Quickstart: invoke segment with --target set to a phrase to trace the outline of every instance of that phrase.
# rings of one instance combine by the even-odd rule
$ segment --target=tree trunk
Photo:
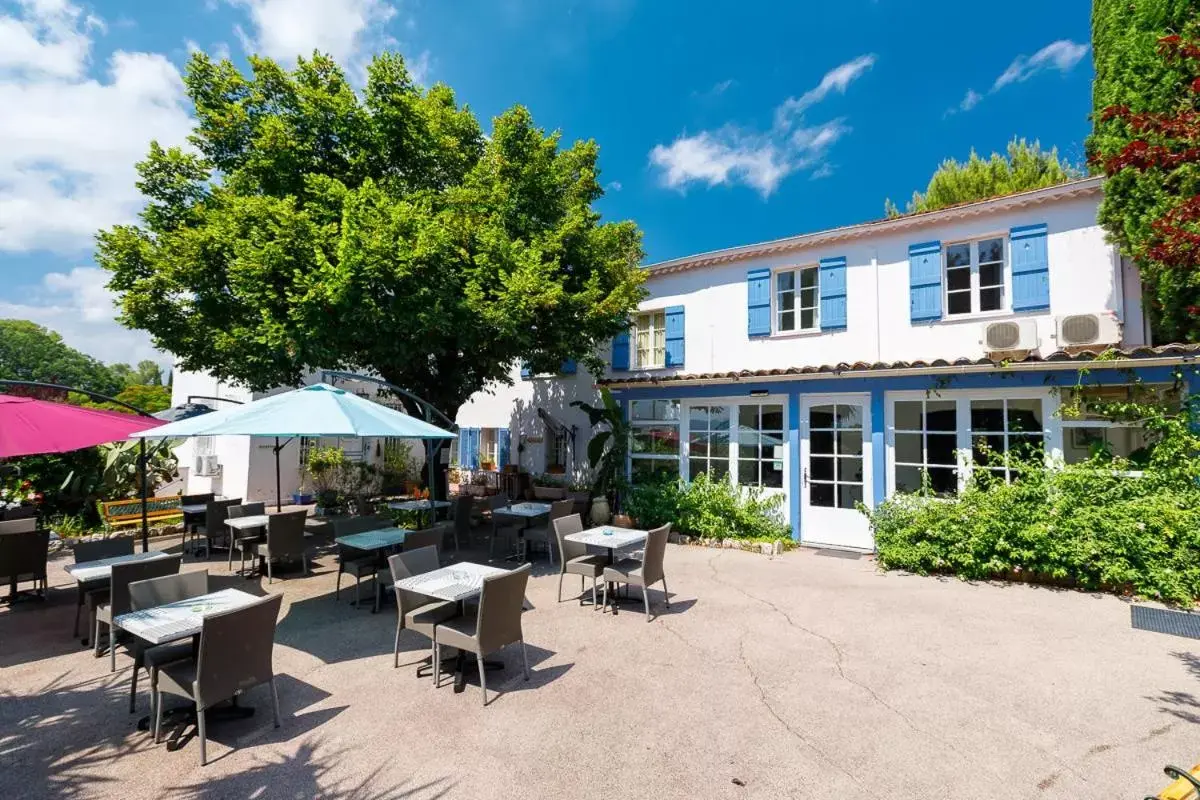
[[[443,449],[450,447],[451,439],[432,441],[433,475],[433,486],[428,486],[432,499],[445,500],[449,498],[448,479],[448,463],[443,463],[441,456]],[[421,387],[408,386],[402,379],[392,376],[381,370],[380,375],[387,381],[414,393],[452,420],[456,417],[457,411],[466,400],[461,398],[449,398],[441,397],[436,394],[424,394]],[[419,419],[426,420],[425,410],[409,398],[401,395],[400,400],[409,414]],[[429,484],[429,471],[427,466],[422,471],[421,482]],[[447,427],[444,420],[430,419],[430,423],[442,427]],[[426,458],[430,455],[430,449],[425,449]]]

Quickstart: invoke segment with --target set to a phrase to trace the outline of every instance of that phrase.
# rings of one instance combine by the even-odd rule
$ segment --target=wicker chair
[[[93,648],[96,657],[100,657],[100,631],[102,625],[107,625],[109,632],[110,673],[116,671],[116,647],[118,635],[112,623],[115,618],[132,610],[129,585],[134,582],[170,575],[178,574],[182,559],[181,554],[152,560],[135,561],[113,565],[109,600],[96,607]]]
[[[648,591],[648,587],[660,581],[662,582],[666,607],[670,608],[669,597],[663,567],[664,555],[671,524],[666,525],[648,532],[645,548],[642,559],[623,559],[605,568],[603,573],[604,587],[603,604],[607,608],[607,589],[609,583],[641,586],[647,623],[651,620]]]
[[[135,540],[130,536],[119,536],[91,542],[78,542],[74,548],[74,559],[76,564],[126,555],[134,554]],[[95,623],[95,607],[109,599],[109,585],[90,587],[80,582],[77,586],[77,603],[72,638],[78,636],[80,609],[86,604],[88,608],[88,626],[86,630],[91,631]],[[86,636],[82,644],[89,644]]]
[[[586,545],[566,540],[565,536],[581,532],[584,528],[579,514],[572,514],[552,520],[560,554],[560,576],[558,586],[558,602],[562,602],[562,585],[565,574],[578,574],[581,578],[580,605],[583,601],[584,579],[591,576],[593,583],[592,592],[593,608],[599,608],[597,593],[597,580],[604,570],[604,557],[597,555],[589,554]]]
[[[41,599],[45,599],[49,537],[50,531],[41,528],[28,531],[0,533],[0,581],[7,579],[9,586],[9,601],[15,600],[19,583],[23,581],[30,581],[34,583],[34,590]]]
[[[130,606],[132,611],[156,607],[204,595],[210,592],[209,574],[206,570],[157,577],[129,583]],[[157,689],[159,671],[164,665],[192,658],[194,654],[193,644],[190,640],[154,645],[135,639],[131,649],[135,655],[130,687],[130,714],[135,712],[138,672],[141,667],[149,672],[151,684],[151,719],[155,716],[154,700]]]
[[[305,535],[305,524],[308,511],[300,510],[272,515],[266,530],[266,540],[257,544],[256,554],[261,560],[265,561],[268,575],[268,582],[273,584],[273,575],[272,560],[299,559],[302,563],[304,574],[308,575],[309,544]]]

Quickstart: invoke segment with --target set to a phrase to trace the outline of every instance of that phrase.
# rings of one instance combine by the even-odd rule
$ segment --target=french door
[[[872,495],[871,456],[871,433],[867,397],[858,395],[824,395],[801,397],[801,458],[800,501],[801,538],[805,543],[868,550],[875,549],[867,517],[855,508],[859,502],[868,502]]]
[[[787,494],[788,476],[786,398],[765,397],[752,399],[693,401],[685,405],[684,412],[686,478],[691,479],[704,472],[709,472],[714,479],[732,481],[736,486],[760,488],[765,494]],[[787,499],[781,505],[781,518],[788,519]]]

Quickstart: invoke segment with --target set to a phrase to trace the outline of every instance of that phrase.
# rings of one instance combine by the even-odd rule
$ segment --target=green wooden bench
[[[97,505],[102,522],[106,530],[131,525],[140,525],[142,518],[142,501],[138,498],[129,498],[120,500],[99,502]],[[146,502],[146,517],[149,523],[182,517],[182,498],[179,494],[173,496],[148,498]]]

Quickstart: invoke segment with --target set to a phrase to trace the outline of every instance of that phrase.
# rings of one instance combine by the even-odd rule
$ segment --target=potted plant
[[[346,462],[344,452],[338,447],[318,447],[311,448],[308,455],[307,468],[315,494],[319,513],[327,513],[338,506],[341,473]]]
[[[450,493],[456,493],[460,491],[462,479],[462,472],[460,467],[456,462],[449,465],[447,476]]]
[[[589,441],[587,450],[593,482],[592,489],[593,494],[591,518],[593,524],[602,525],[608,523],[611,507],[619,510],[621,494],[628,486],[625,469],[629,447],[630,427],[620,407],[606,387],[600,387],[602,404],[598,407],[581,401],[573,401],[571,405],[579,408],[587,414],[593,429],[599,428]]]
[[[548,474],[532,475],[533,498],[540,501],[551,501],[565,499],[566,493],[563,479],[560,475]]]

